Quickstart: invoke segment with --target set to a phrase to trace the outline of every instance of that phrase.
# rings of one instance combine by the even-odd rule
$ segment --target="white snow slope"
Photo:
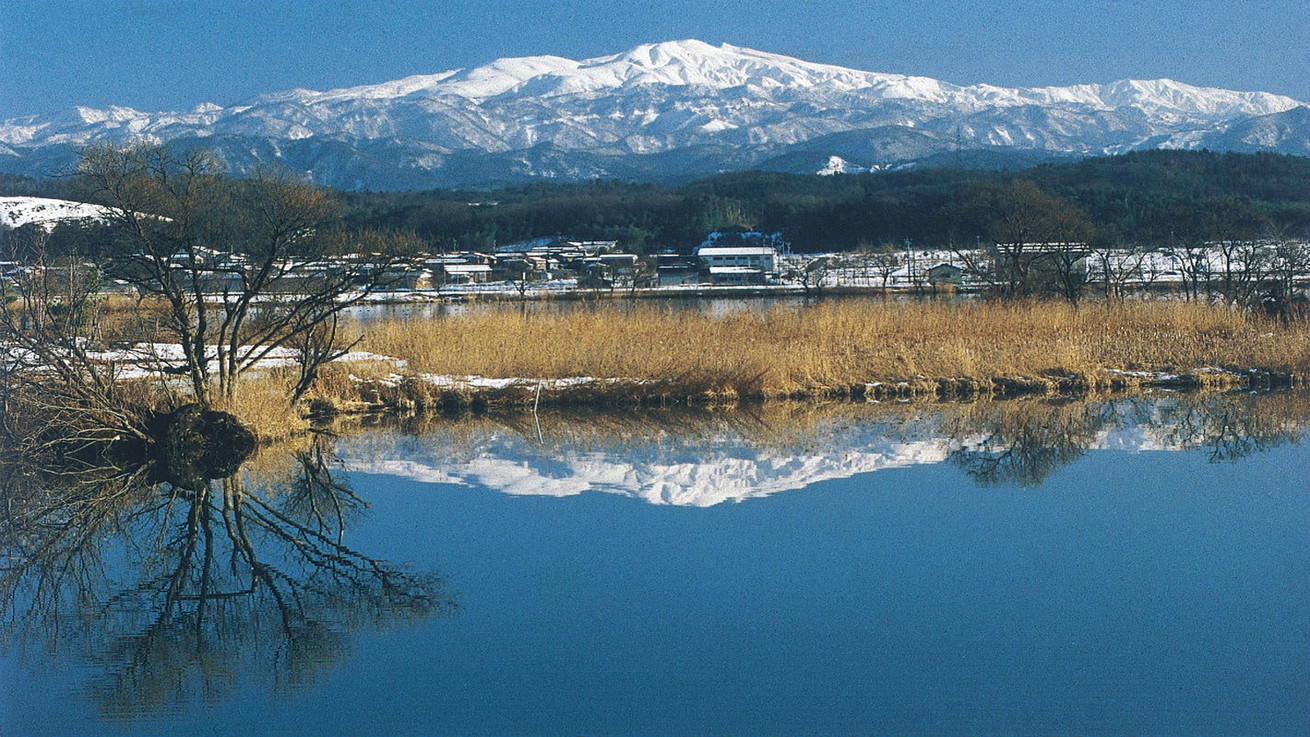
[[[606,175],[614,157],[670,152],[701,145],[727,146],[764,155],[827,134],[896,126],[948,135],[954,144],[1019,148],[1071,154],[1115,153],[1141,147],[1202,145],[1236,121],[1282,114],[1306,103],[1281,95],[1197,87],[1166,79],[1038,88],[1006,88],[983,84],[962,86],[924,77],[877,73],[815,63],[745,48],[686,40],[639,46],[624,53],[579,61],[550,56],[503,59],[478,67],[330,91],[294,89],[226,107],[206,103],[184,112],[147,113],[119,106],[104,110],[79,108],[59,117],[32,116],[0,122],[0,161],[28,155],[32,149],[105,140],[258,139],[272,144],[229,146],[228,162],[238,168],[272,157],[298,166],[297,154],[318,164],[301,166],[342,179],[357,174],[365,159],[398,169],[433,170],[447,165],[455,152],[518,156],[496,163],[526,176],[581,177]],[[298,154],[284,143],[321,140],[329,147]],[[590,154],[592,159],[552,160],[541,151]]]
[[[58,224],[65,221],[102,218],[105,212],[101,206],[85,203],[56,199],[24,196],[22,197],[0,197],[0,228],[17,228],[30,224],[36,224],[47,230],[51,230]]]

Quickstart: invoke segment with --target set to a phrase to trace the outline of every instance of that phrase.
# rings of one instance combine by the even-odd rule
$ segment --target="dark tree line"
[[[436,249],[478,249],[544,235],[565,235],[585,239],[614,239],[639,252],[691,248],[712,230],[747,229],[783,233],[797,251],[843,251],[908,241],[927,247],[942,247],[989,238],[988,230],[966,206],[982,190],[1019,192],[1016,182],[1028,182],[1044,196],[1069,203],[1092,225],[1091,234],[1105,244],[1169,246],[1179,242],[1276,233],[1295,238],[1310,237],[1310,159],[1272,154],[1227,154],[1181,151],[1149,151],[1010,172],[940,169],[822,177],[763,172],[730,173],[679,186],[599,182],[566,185],[534,184],[490,192],[343,193],[347,221],[361,226],[414,232]]]
[[[617,240],[627,249],[648,253],[666,249],[686,250],[700,242],[709,231],[734,229],[781,232],[797,251],[845,251],[906,242],[939,249],[990,237],[966,206],[981,188],[1007,189],[1017,182],[1031,182],[1044,196],[1067,202],[1083,214],[1103,244],[1169,247],[1190,242],[1275,234],[1289,238],[1310,238],[1310,159],[1285,155],[1170,151],[1148,151],[1005,172],[957,169],[930,169],[825,177],[766,172],[729,173],[678,186],[599,181],[579,184],[532,183],[493,191],[339,192],[348,227],[415,233],[432,250],[479,250],[540,236],[561,235],[590,240]],[[13,176],[0,178],[0,193],[71,197],[71,182],[59,178],[37,182]]]

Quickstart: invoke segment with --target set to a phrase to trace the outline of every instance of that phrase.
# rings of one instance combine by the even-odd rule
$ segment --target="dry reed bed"
[[[508,312],[368,325],[362,349],[406,359],[400,379],[384,367],[365,368],[338,369],[325,375],[320,396],[330,402],[354,401],[403,407],[538,401],[534,381],[582,377],[619,380],[545,391],[540,402],[651,403],[792,397],[968,396],[1050,391],[1077,392],[1129,389],[1141,385],[1214,386],[1289,384],[1310,377],[1310,325],[1283,325],[1224,306],[1160,301],[1072,306],[1060,303],[913,303],[843,300],[807,307],[782,307],[717,315],[650,307],[627,311],[603,309],[529,315]],[[442,388],[421,379],[422,375],[522,377],[529,381],[498,391]]]

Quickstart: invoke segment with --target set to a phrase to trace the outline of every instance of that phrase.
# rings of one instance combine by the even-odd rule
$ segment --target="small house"
[[[493,271],[492,266],[486,264],[442,263],[440,267],[439,276],[441,283],[455,285],[477,283],[485,283],[490,280]]]
[[[951,263],[941,263],[927,269],[925,272],[929,283],[934,286],[946,284],[957,285],[961,283],[963,272],[961,267]]]
[[[702,281],[702,272],[700,259],[694,256],[667,253],[656,255],[656,266],[657,282],[659,286],[697,284]]]
[[[776,275],[779,235],[769,236],[754,232],[740,233],[713,233],[696,250],[696,255],[713,283],[740,283],[763,284]]]
[[[434,273],[428,269],[418,268],[400,268],[386,271],[380,283],[387,288],[398,290],[424,290],[433,288]]]

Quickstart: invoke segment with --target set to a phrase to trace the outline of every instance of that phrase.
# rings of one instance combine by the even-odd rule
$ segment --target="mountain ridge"
[[[63,151],[99,141],[147,140],[191,147],[219,143],[217,154],[237,173],[274,160],[325,184],[344,188],[487,187],[541,178],[563,181],[628,176],[666,181],[787,160],[804,167],[839,156],[855,171],[901,166],[960,150],[1010,151],[1030,161],[1035,153],[1056,157],[1120,153],[1143,148],[1237,147],[1246,150],[1310,150],[1310,119],[1298,113],[1307,103],[1282,95],[1198,87],[1167,79],[1131,80],[1057,87],[1008,88],[985,84],[962,86],[930,78],[847,69],[735,46],[687,40],[642,45],[618,54],[577,61],[555,56],[505,58],[475,67],[326,91],[296,89],[265,94],[232,106],[201,103],[187,111],[149,113],[115,105],[102,110],[84,107],[49,117],[29,116],[0,122],[0,171],[23,173],[74,154]],[[814,151],[814,140],[837,134],[894,128],[935,138],[934,142],[852,161],[838,151]],[[724,156],[692,172],[646,158],[707,146],[723,148]]]

